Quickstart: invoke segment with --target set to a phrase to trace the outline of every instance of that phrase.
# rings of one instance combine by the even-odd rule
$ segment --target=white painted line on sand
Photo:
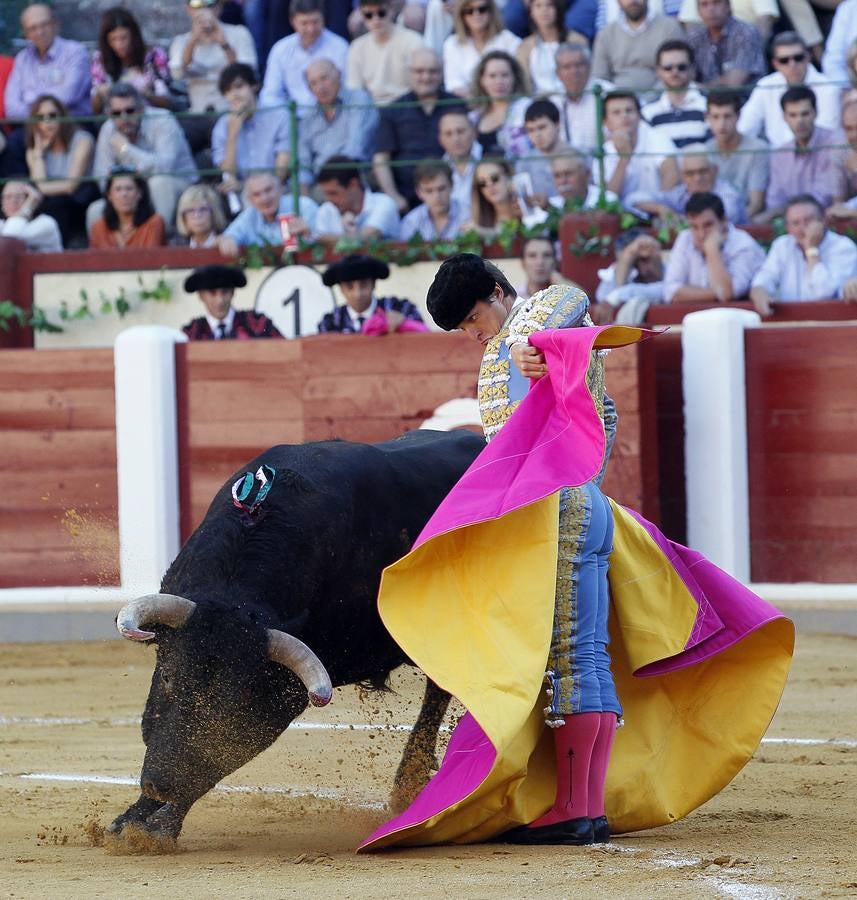
[[[311,798],[340,801],[352,806],[370,809],[386,809],[387,802],[374,795],[331,788],[310,788],[264,785],[257,786],[221,784],[215,787],[213,791],[230,794],[263,794],[282,795],[294,798]],[[139,778],[94,774],[82,774],[49,772],[45,773],[0,773],[0,777],[12,777],[25,780],[50,782],[102,784],[139,787]]]
[[[0,716],[0,727],[20,726],[46,727],[88,725],[106,725],[116,727],[135,726],[140,724],[141,720],[139,716],[101,718],[97,717],[29,716]],[[345,731],[407,733],[412,731],[412,725],[405,723],[325,722],[312,722],[296,720],[288,727],[292,730],[315,731]],[[857,748],[857,739],[832,738],[766,737],[760,742],[764,745],[822,746],[852,748]],[[451,731],[450,726],[444,725],[439,730],[444,733]]]

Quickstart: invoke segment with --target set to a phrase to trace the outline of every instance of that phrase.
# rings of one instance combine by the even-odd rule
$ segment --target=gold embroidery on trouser
[[[591,514],[589,493],[579,487],[562,489],[560,504],[558,555],[553,631],[548,668],[553,671],[553,695],[551,707],[553,712],[566,715],[579,711],[573,707],[580,704],[580,686],[576,684],[573,669],[574,652],[573,635],[576,631],[579,597],[578,566]]]

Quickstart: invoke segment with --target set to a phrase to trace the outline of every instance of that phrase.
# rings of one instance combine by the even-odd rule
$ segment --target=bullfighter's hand
[[[405,319],[405,316],[400,312],[393,310],[386,310],[385,315],[389,333],[395,333]]]
[[[536,380],[547,374],[547,366],[544,354],[536,348],[527,343],[520,342],[513,345],[510,350],[510,354],[514,363],[525,377]]]

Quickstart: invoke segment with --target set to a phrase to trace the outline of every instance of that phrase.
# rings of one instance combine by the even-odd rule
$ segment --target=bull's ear
[[[288,469],[283,470],[279,470],[277,474],[286,484],[303,493],[315,493],[319,491],[318,486],[311,480],[304,475],[294,470]]]

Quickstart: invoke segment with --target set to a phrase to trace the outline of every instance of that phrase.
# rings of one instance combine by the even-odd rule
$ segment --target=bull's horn
[[[294,636],[276,629],[268,629],[268,655],[269,659],[294,671],[307,688],[310,701],[314,706],[325,706],[332,698],[332,683],[324,665],[308,646]]]
[[[194,602],[180,596],[160,593],[141,597],[127,603],[119,612],[116,618],[116,625],[120,634],[127,639],[134,641],[147,641],[155,636],[154,632],[143,629],[145,625],[161,624],[173,628],[178,628],[184,625],[196,607]]]

